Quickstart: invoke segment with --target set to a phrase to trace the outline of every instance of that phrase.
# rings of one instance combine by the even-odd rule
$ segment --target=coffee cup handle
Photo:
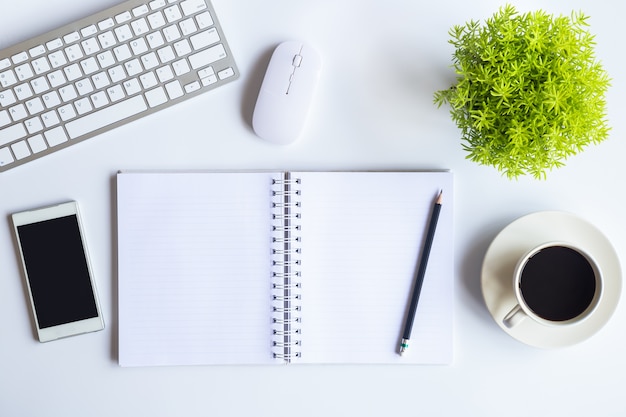
[[[513,328],[524,320],[528,315],[524,312],[519,304],[515,304],[517,305],[512,309],[509,312],[504,318],[502,323],[508,328]]]

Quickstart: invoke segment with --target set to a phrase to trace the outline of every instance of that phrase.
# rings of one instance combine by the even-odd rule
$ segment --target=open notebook
[[[117,177],[119,292],[119,364],[125,366],[223,364],[346,363],[448,364],[452,361],[453,291],[453,177],[449,171],[435,172],[120,172]],[[410,350],[402,358],[397,351],[421,250],[434,200],[441,189],[445,194],[413,328]]]

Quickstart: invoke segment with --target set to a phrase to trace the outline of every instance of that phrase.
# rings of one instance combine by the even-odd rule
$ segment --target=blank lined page
[[[369,173],[294,173],[294,177],[301,177],[302,277],[302,363],[403,363],[446,364],[452,361],[453,289],[453,236],[452,211],[453,201],[452,174],[447,172]],[[402,358],[398,354],[398,348],[421,250],[435,199],[441,189],[445,195],[418,307],[408,352]]]
[[[271,349],[269,272],[270,268],[270,193],[271,173],[119,173],[118,178],[119,323],[119,362],[121,366],[268,363],[272,362]]]

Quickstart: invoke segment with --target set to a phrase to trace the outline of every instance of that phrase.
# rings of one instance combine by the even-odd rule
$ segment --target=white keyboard
[[[209,0],[130,0],[45,34],[0,51],[0,172],[8,170],[169,106],[220,86],[237,78],[239,73],[223,32]]]

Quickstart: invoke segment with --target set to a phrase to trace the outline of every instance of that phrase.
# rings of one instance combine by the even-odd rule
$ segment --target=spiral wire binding
[[[272,179],[272,242],[274,246],[272,250],[272,315],[271,319],[274,338],[272,345],[273,357],[288,363],[301,356],[300,347],[302,343],[300,338],[301,330],[299,326],[302,321],[301,314],[301,282],[300,259],[296,257],[301,253],[300,243],[301,239],[299,235],[301,227],[297,222],[301,217],[299,210],[301,203],[298,198],[301,194],[300,187],[301,183],[300,179],[292,178],[290,173],[284,173],[281,179]]]

